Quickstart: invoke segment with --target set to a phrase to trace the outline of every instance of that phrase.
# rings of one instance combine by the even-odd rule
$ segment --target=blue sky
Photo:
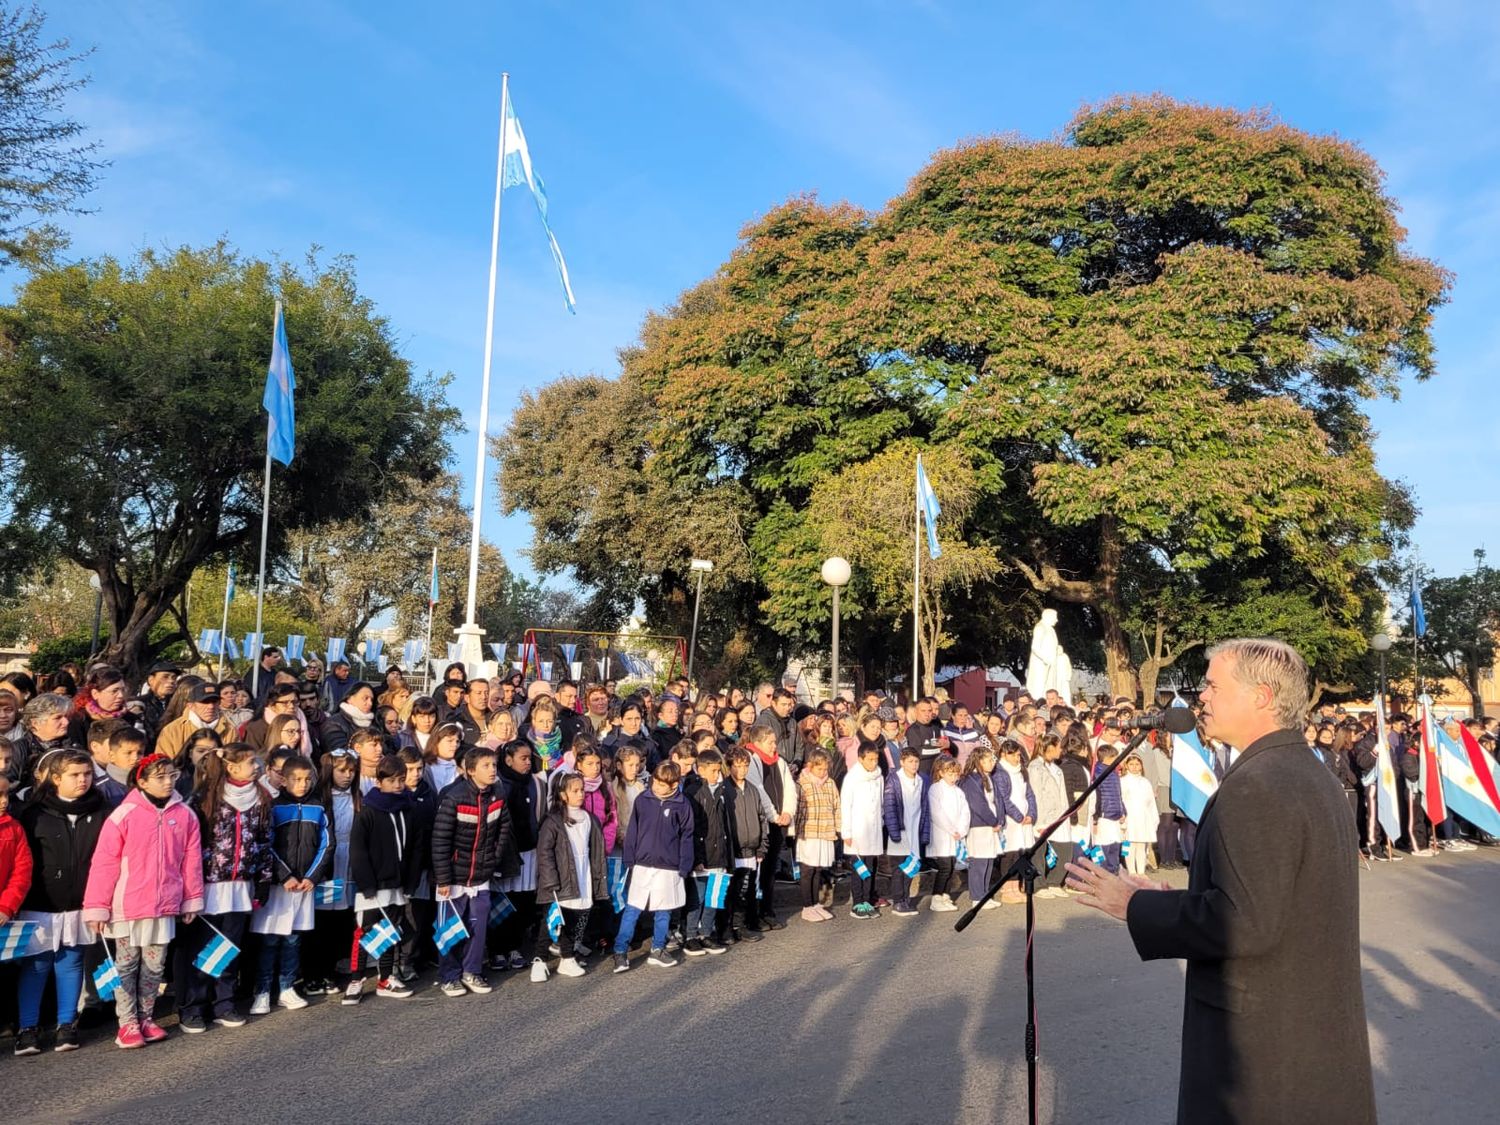
[[[645,311],[662,307],[725,260],[747,220],[797,192],[879,208],[937,149],[990,132],[1052,136],[1081,104],[1123,92],[1157,92],[1208,103],[1269,107],[1298,128],[1339,134],[1367,148],[1385,168],[1415,249],[1456,271],[1454,296],[1437,321],[1440,376],[1375,409],[1381,470],[1416,487],[1422,560],[1442,574],[1469,567],[1474,547],[1496,542],[1500,394],[1485,389],[1500,358],[1500,129],[1500,5],[1475,3],[1202,3],[1014,5],[927,2],[515,4],[50,0],[49,28],[97,51],[87,65],[95,81],[73,104],[112,162],[86,216],[70,221],[75,253],[128,255],[141,247],[207,243],[224,234],[247,254],[300,258],[311,245],[356,256],[362,286],[392,322],[417,368],[455,372],[452,396],[472,426],[478,409],[500,75],[506,69],[579,298],[577,317],[567,315],[534,209],[519,189],[506,193],[490,429],[502,428],[516,396],[563,373],[617,371],[616,350],[634,340]],[[524,572],[529,529],[523,515],[501,520],[492,495],[485,531]],[[458,467],[473,476],[473,433],[459,445]]]

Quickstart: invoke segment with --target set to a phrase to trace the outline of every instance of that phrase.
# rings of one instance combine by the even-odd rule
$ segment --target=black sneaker
[[[206,1031],[206,1023],[201,1012],[190,1012],[179,1015],[179,1027],[185,1034],[198,1034]]]
[[[688,956],[693,957],[701,956],[705,955],[708,951],[703,940],[697,937],[694,937],[687,940],[682,947],[682,952]]]
[[[706,953],[713,955],[718,955],[727,952],[728,946],[716,937],[711,935],[702,939],[701,946]]]
[[[37,1028],[23,1028],[17,1032],[13,1052],[15,1056],[27,1056],[40,1054],[41,1050],[38,1044]]]
[[[64,1052],[76,1050],[80,1047],[77,1025],[75,1021],[58,1025],[55,1036],[53,1048],[54,1052]]]
[[[681,962],[667,949],[652,949],[648,957],[648,964],[652,966],[667,968],[679,966]]]
[[[631,966],[627,955],[623,953],[617,953],[613,955],[613,973],[621,973],[629,971]]]
[[[761,918],[760,925],[762,930],[776,931],[785,929],[786,925],[776,917],[771,915],[766,915]]]
[[[739,940],[752,943],[762,941],[764,936],[759,927],[753,928],[748,926],[739,932]]]
[[[740,939],[737,930],[728,930],[722,933],[716,933],[714,936],[715,940],[727,947],[732,946],[738,943]]]

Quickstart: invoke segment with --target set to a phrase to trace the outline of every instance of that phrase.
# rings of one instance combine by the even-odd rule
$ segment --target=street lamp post
[[[833,605],[832,610],[832,653],[831,698],[837,703],[839,687],[839,640],[840,618],[840,592],[842,587],[847,584],[851,576],[851,567],[847,560],[838,556],[832,556],[825,560],[821,568],[821,579],[832,588]]]
[[[99,648],[99,636],[102,618],[102,586],[98,573],[90,574],[89,583],[96,593],[96,601],[90,650],[88,661],[91,665]]]
[[[686,674],[690,685],[693,683],[693,673],[698,625],[704,576],[713,570],[715,564],[709,560],[695,558],[690,561],[690,570],[696,572],[698,576],[692,629]]]
[[[1386,654],[1393,644],[1390,636],[1383,631],[1375,634],[1370,638],[1370,646],[1377,653],[1379,662],[1378,685],[1382,710],[1385,706],[1386,688]]]

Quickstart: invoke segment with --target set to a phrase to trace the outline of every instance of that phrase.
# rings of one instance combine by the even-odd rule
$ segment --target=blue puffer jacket
[[[883,801],[883,822],[888,838],[894,842],[900,842],[905,824],[905,813],[903,792],[900,780],[901,771],[897,769],[887,773]],[[930,841],[930,806],[927,798],[930,780],[926,774],[918,773],[921,786],[920,844],[925,845]]]
[[[1010,776],[1004,767],[995,769],[994,776],[999,806],[1012,821],[1020,822],[1027,816],[1031,817],[1032,823],[1036,824],[1037,812],[1037,803],[1034,791],[1027,785],[1027,806],[1024,811],[1012,801],[1013,784]]]
[[[694,816],[688,799],[684,797],[680,788],[664,800],[656,796],[649,786],[634,802],[622,855],[626,866],[642,866],[677,871],[684,879],[692,872],[694,865]]]
[[[959,787],[965,794],[970,808],[970,827],[988,827],[999,828],[1003,827],[1006,798],[1002,798],[997,777],[1005,771],[997,768],[991,776],[991,783],[995,788],[995,807],[992,809],[983,789],[983,780],[979,773],[967,774],[960,780]]]
[[[1095,818],[1099,819],[1118,820],[1124,818],[1125,812],[1118,772],[1114,772],[1103,781],[1095,792],[1096,807]],[[1095,765],[1093,777],[1098,778],[1103,771],[1109,767],[1101,762]]]

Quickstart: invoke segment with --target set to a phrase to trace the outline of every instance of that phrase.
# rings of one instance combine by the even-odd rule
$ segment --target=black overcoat
[[[1139,891],[1128,902],[1127,925],[1142,959],[1183,958],[1187,961],[1178,1122],[1358,1125],[1376,1120],[1360,965],[1358,845],[1355,824],[1338,782],[1309,749],[1299,731],[1280,730],[1256,740],[1228,770],[1202,816],[1186,891]]]

